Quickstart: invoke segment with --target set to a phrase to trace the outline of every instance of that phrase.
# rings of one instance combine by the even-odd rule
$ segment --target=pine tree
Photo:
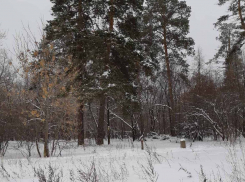
[[[244,0],[219,0],[219,4],[217,4],[221,6],[224,5],[228,2],[230,2],[228,9],[228,13],[227,14],[220,17],[215,24],[215,26],[219,28],[221,32],[225,32],[224,31],[229,29],[229,25],[231,30],[234,34],[233,35],[235,38],[233,45],[230,47],[230,51],[228,56],[231,56],[242,47],[245,35],[245,31],[244,12],[244,7],[245,3]]]
[[[229,19],[230,18],[235,16],[236,18],[237,21],[238,19],[241,28],[244,30],[245,30],[244,15],[243,16],[244,12],[244,0],[219,0],[219,4],[217,4],[221,6],[227,3],[228,2],[230,2],[230,4],[228,9],[232,14],[229,13],[220,17],[218,21],[221,22],[223,22]]]
[[[175,111],[173,89],[173,73],[171,69],[174,65],[180,66],[186,69],[187,65],[185,59],[187,55],[193,54],[193,48],[194,42],[192,38],[186,37],[189,32],[189,19],[191,12],[191,7],[187,6],[185,1],[173,0],[149,0],[145,2],[147,3],[146,10],[150,20],[149,25],[153,27],[154,35],[158,37],[161,42],[164,49],[162,52],[164,57],[167,71],[168,85],[168,92],[170,101],[170,105],[172,109],[170,125],[171,135],[174,136],[176,135],[175,128]]]
[[[91,78],[88,72],[85,68],[91,58],[88,56],[92,55],[91,50],[92,43],[90,43],[95,35],[91,32],[93,25],[91,21],[91,5],[92,1],[80,0],[75,1],[65,0],[50,0],[54,4],[52,8],[54,19],[50,21],[45,29],[47,33],[47,38],[49,41],[53,41],[56,52],[58,52],[57,56],[61,63],[66,69],[67,74],[72,73],[73,77],[70,84],[75,88],[77,88],[77,92],[75,94],[80,102],[80,106],[78,109],[78,145],[84,144],[84,128],[83,113],[83,109],[87,95],[79,92],[89,86],[89,82]]]
[[[64,66],[68,68],[66,73],[72,74],[74,79],[70,83],[76,90],[76,94],[81,103],[80,109],[83,108],[83,104],[89,100],[96,98],[100,98],[99,124],[98,131],[97,144],[103,144],[104,132],[105,100],[107,95],[112,94],[122,94],[129,98],[135,97],[137,87],[135,81],[141,67],[147,70],[151,69],[149,65],[144,62],[142,46],[140,44],[140,25],[141,11],[143,7],[143,1],[116,1],[112,0],[106,1],[73,1],[63,0],[65,1],[51,0],[54,4],[53,9],[54,20],[50,21],[46,28],[47,34],[47,38],[54,43],[56,51],[59,52],[58,56]],[[79,117],[83,116],[81,111]],[[82,118],[78,120],[82,121]]]
[[[221,45],[219,49],[214,58],[215,61],[219,58],[223,58],[225,59],[224,64],[225,62],[225,77],[224,82],[227,87],[234,88],[234,78],[237,73],[235,73],[237,69],[238,68],[236,68],[239,63],[239,56],[241,53],[241,48],[245,39],[245,27],[243,13],[244,15],[244,1],[242,0],[233,1],[227,0],[219,0],[219,5],[221,6],[227,3],[227,2],[231,2],[227,11],[231,12],[226,15],[221,16],[214,25],[219,30],[220,34],[216,39],[220,41]]]
[[[117,1],[112,0],[108,1],[102,1],[98,6],[99,9],[103,9],[105,7],[104,11],[99,12],[97,15],[103,23],[104,27],[102,27],[103,35],[106,39],[107,48],[106,52],[105,63],[106,66],[104,70],[107,76],[104,80],[103,88],[108,91],[101,95],[100,102],[99,122],[97,142],[99,145],[103,144],[104,132],[104,121],[105,99],[105,93],[109,94],[118,93],[123,94],[127,97],[134,96],[136,92],[134,87],[135,81],[141,65],[143,61],[143,58],[140,52],[140,46],[139,42],[140,34],[140,13],[143,7],[143,1]],[[113,86],[111,87],[108,90],[108,86]]]
[[[232,48],[236,41],[237,37],[239,34],[237,30],[237,28],[235,24],[233,23],[218,23],[218,21],[216,25],[215,23],[215,27],[219,30],[220,34],[216,39],[220,41],[221,43],[221,47],[220,45],[219,49],[214,58],[216,60],[221,57],[225,58],[226,60],[229,56],[229,52],[230,53]]]
[[[215,26],[219,28],[221,35],[219,36],[223,39],[219,39],[222,45],[217,54],[222,53],[226,53],[224,57],[225,59],[225,77],[224,82],[225,90],[232,93],[231,95],[235,95],[234,92],[239,96],[239,100],[241,101],[240,105],[242,105],[242,116],[243,120],[242,131],[245,137],[245,110],[244,83],[244,73],[245,73],[243,65],[241,58],[242,51],[242,46],[244,45],[245,35],[244,9],[245,4],[244,0],[219,0],[220,7],[228,2],[230,2],[228,9],[228,13],[220,17],[216,23]],[[227,41],[228,43],[228,50],[221,47],[227,47]],[[237,110],[235,113],[237,119]]]

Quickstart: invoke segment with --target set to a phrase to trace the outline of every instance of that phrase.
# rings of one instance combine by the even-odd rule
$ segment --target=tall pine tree
[[[189,32],[189,18],[191,14],[191,8],[187,5],[185,1],[173,0],[146,0],[146,14],[149,20],[149,26],[151,26],[154,33],[154,36],[158,37],[159,43],[161,43],[163,47],[162,53],[165,61],[165,65],[167,70],[168,86],[168,93],[170,102],[171,112],[170,131],[172,136],[176,136],[175,127],[175,109],[173,85],[173,74],[172,70],[174,66],[180,66],[185,69],[188,67],[185,60],[186,56],[191,55],[194,53],[193,47],[194,43],[193,39],[188,37],[187,36]]]
[[[80,93],[80,90],[90,87],[90,82],[91,77],[85,66],[90,62],[92,54],[91,47],[93,46],[92,41],[95,36],[92,32],[93,27],[93,23],[91,20],[91,5],[92,1],[88,0],[78,0],[74,1],[66,0],[50,0],[54,4],[52,8],[54,19],[49,22],[46,28],[47,35],[47,39],[53,42],[55,48],[60,62],[66,69],[67,74],[72,74],[71,84],[76,90],[76,94],[79,102],[81,103],[78,109],[78,145],[84,144],[84,128],[83,113],[84,105],[86,101],[87,95],[83,93]]]
[[[91,99],[96,98],[100,98],[100,105],[97,144],[103,144],[104,133],[105,99],[108,94],[123,94],[129,98],[133,98],[136,94],[137,85],[135,81],[141,67],[147,70],[151,69],[144,59],[142,47],[140,43],[140,27],[141,11],[143,7],[143,1],[123,1],[119,0],[89,1],[76,0],[78,1],[58,0],[51,0],[54,4],[53,9],[54,20],[50,21],[46,28],[48,39],[54,42],[55,47],[59,53],[60,63],[67,67],[67,73],[72,75],[73,80],[69,83],[75,88],[77,97],[81,103],[79,115],[79,128],[83,128],[83,107],[84,103]],[[79,137],[79,144],[83,144],[83,129],[81,129]]]

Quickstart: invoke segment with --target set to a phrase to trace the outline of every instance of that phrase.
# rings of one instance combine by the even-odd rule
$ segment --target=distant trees
[[[185,93],[181,95],[181,102],[183,108],[182,112],[183,120],[185,122],[180,123],[180,130],[182,134],[190,138],[202,140],[205,137],[211,136],[216,140],[218,139],[234,141],[239,136],[244,133],[244,79],[243,75],[244,71],[244,62],[242,56],[242,46],[244,42],[243,15],[243,1],[230,1],[231,3],[229,9],[230,13],[219,18],[215,26],[220,31],[220,35],[216,38],[222,43],[213,60],[224,63],[224,68],[223,76],[216,71],[206,70],[201,71],[201,63],[203,59],[199,50],[196,53],[195,59],[197,66],[190,81],[192,82]],[[218,4],[222,5],[229,1],[224,1],[220,0]]]
[[[182,132],[195,138],[202,138],[211,135],[216,139],[220,137],[224,140],[234,140],[243,133],[244,119],[243,113],[244,109],[244,88],[243,69],[244,65],[241,48],[244,40],[243,17],[243,1],[231,1],[229,9],[230,13],[219,18],[215,26],[220,32],[220,35],[216,38],[222,43],[217,53],[214,57],[215,60],[223,61],[225,66],[224,72],[224,76],[220,75],[219,78],[217,72],[211,71],[205,71],[201,73],[198,65],[195,73],[192,78],[194,84],[190,87],[188,92],[184,94],[183,101],[185,104],[185,114],[183,115],[187,122],[181,124],[183,127]],[[198,50],[195,59],[196,61],[201,60],[200,54]],[[220,0],[219,3],[221,5],[225,4],[229,0]],[[235,21],[230,20],[231,16]]]
[[[16,111],[17,107],[12,104],[13,103],[17,104],[17,98],[15,97],[11,97],[12,95],[14,84],[13,85],[15,76],[11,68],[12,61],[9,57],[6,50],[4,48],[0,47],[0,156],[4,156],[7,150],[9,142],[13,134],[14,133],[12,128],[13,128],[16,123],[17,125],[19,115],[18,117],[19,112],[17,112]],[[0,43],[3,38],[5,38],[5,34],[2,32],[0,32]],[[12,112],[16,112],[17,114],[12,114]]]

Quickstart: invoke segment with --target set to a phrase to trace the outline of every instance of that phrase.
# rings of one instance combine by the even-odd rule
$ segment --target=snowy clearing
[[[29,158],[24,158],[20,150],[9,149],[6,155],[1,161],[0,176],[1,182],[9,181],[14,182],[24,182],[52,181],[62,181],[66,182],[71,181],[125,181],[135,182],[146,181],[177,182],[181,181],[185,182],[210,181],[242,181],[243,177],[242,174],[243,168],[239,168],[239,162],[244,163],[241,147],[238,143],[235,147],[226,143],[209,141],[192,143],[187,141],[187,149],[181,149],[179,143],[176,139],[164,140],[166,141],[147,139],[144,152],[141,149],[140,142],[133,143],[129,140],[119,141],[121,140],[112,140],[112,145],[109,146],[105,145],[101,147],[95,146],[80,147],[70,146],[62,152],[62,157],[38,158],[33,148],[33,157]],[[12,142],[10,147],[14,146],[15,142]]]

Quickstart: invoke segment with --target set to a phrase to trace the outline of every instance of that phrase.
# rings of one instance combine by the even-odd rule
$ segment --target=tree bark
[[[244,138],[245,136],[245,108],[243,106],[243,114],[242,127],[242,134]]]
[[[109,32],[112,33],[114,29],[114,10],[113,6],[114,4],[114,0],[110,0],[110,4],[109,19]],[[108,62],[110,61],[111,45],[112,39],[111,41],[111,36],[110,34],[107,44],[107,52],[106,61]]]
[[[48,142],[48,138],[49,124],[47,119],[45,120],[44,133],[44,157],[49,157],[49,151]]]
[[[124,124],[125,123],[121,122],[121,135],[122,141],[124,138]]]
[[[101,96],[100,100],[99,115],[98,132],[97,141],[97,145],[103,145],[104,143],[103,139],[104,139],[105,134],[104,130],[104,126],[105,110],[105,104],[106,104],[105,100],[105,96],[103,96],[105,95]]]
[[[36,147],[38,154],[40,158],[42,157],[39,149],[38,140],[36,138]]]
[[[145,127],[144,124],[143,109],[142,110],[140,114],[140,126],[141,132],[141,136],[144,136]]]
[[[132,138],[134,142],[136,138],[136,130],[134,121],[132,116],[131,115],[131,119],[132,131]]]
[[[174,103],[173,93],[172,84],[172,79],[170,65],[168,53],[167,38],[167,33],[166,26],[163,26],[163,32],[164,30],[163,34],[164,38],[163,43],[165,51],[165,61],[167,69],[168,85],[168,89],[170,101],[171,113],[170,132],[171,136],[176,136],[175,127],[175,120]]]
[[[107,100],[107,129],[108,141],[108,145],[110,145],[110,116],[109,103],[109,97]]]
[[[35,124],[36,132],[36,147],[38,154],[40,158],[42,157],[39,147],[38,143],[40,140],[40,135],[39,137],[40,133],[40,126],[38,123],[36,126]]]
[[[163,130],[163,134],[166,134],[166,126],[165,113],[165,109],[163,109],[162,114]]]
[[[79,107],[78,114],[77,123],[78,121],[78,145],[84,145],[84,112],[83,110],[84,106],[82,103]]]
[[[132,138],[134,142],[136,140],[137,130],[137,122],[135,122],[133,115],[132,113],[130,117],[131,118],[131,122],[132,134]]]
[[[100,106],[99,117],[98,130],[97,145],[102,145],[104,143],[103,141],[105,134],[104,130],[104,126],[105,108],[105,104],[106,104],[105,100],[105,96],[103,93],[100,99]],[[110,0],[109,20],[109,32],[112,33],[114,28],[114,7],[113,9],[114,0]],[[107,51],[105,59],[108,64],[110,62],[111,44],[111,38],[109,38],[107,42]]]

